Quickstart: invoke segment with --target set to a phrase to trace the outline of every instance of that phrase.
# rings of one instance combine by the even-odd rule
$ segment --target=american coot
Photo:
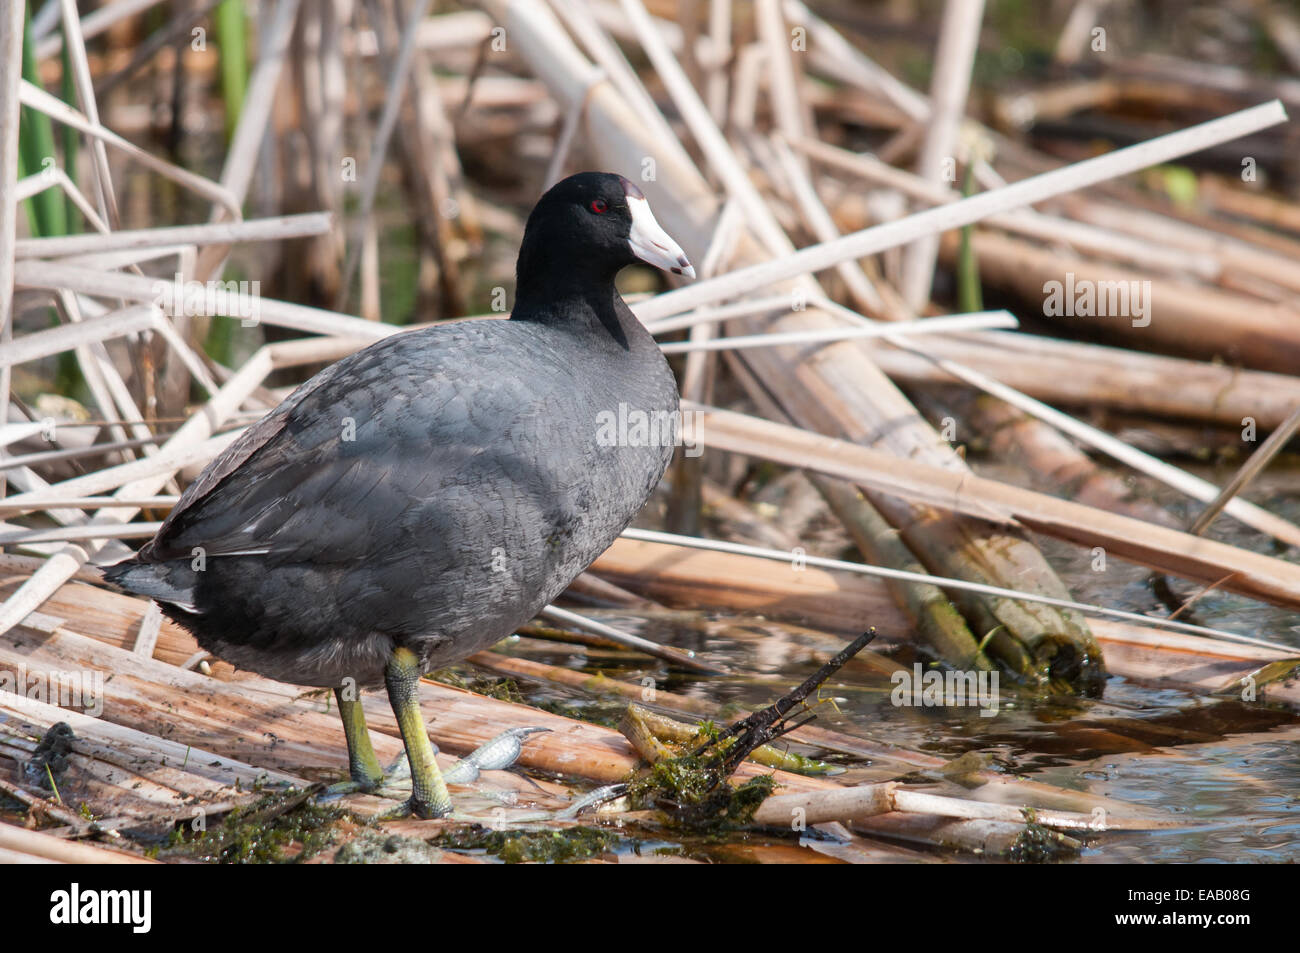
[[[451,807],[417,703],[417,679],[431,669],[455,662],[506,637],[565,589],[638,513],[665,471],[673,450],[660,439],[613,446],[600,435],[601,421],[629,407],[657,420],[678,410],[676,381],[655,343],[615,290],[616,272],[638,259],[689,278],[695,274],[682,250],[657,224],[640,189],[618,174],[582,173],[561,181],[543,196],[528,219],[517,265],[516,305],[510,319],[467,321],[393,335],[323,370],[252,427],[206,468],[139,554],[108,569],[105,577],[125,590],[153,598],[207,650],[239,667],[295,684],[336,688],[354,782],[375,787],[382,778],[354,688],[386,684],[412,769],[411,810],[422,816],[443,816]]]

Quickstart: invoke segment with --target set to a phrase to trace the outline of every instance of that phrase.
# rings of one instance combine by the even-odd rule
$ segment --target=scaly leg
[[[366,723],[362,705],[359,699],[345,700],[343,688],[335,688],[335,695],[343,725],[348,749],[351,780],[363,790],[373,790],[384,780],[383,770],[373,749]]]
[[[412,796],[405,806],[411,813],[424,818],[442,817],[451,812],[450,796],[435,759],[418,702],[418,683],[422,674],[418,657],[411,650],[399,646],[394,649],[386,668],[385,679],[391,705],[395,714],[407,754],[412,776]]]

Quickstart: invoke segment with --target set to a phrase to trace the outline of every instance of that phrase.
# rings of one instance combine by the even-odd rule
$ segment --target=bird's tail
[[[142,563],[134,557],[102,569],[104,579],[122,590],[176,606],[188,612],[197,612],[195,597],[197,574],[188,561],[181,560],[153,563]]]

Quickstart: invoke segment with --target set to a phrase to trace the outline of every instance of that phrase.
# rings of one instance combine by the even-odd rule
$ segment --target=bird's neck
[[[606,338],[625,351],[649,335],[623,301],[616,288],[614,278],[616,271],[594,272],[572,264],[566,268],[550,268],[534,269],[530,273],[539,277],[527,279],[521,277],[517,287],[512,320],[531,321],[567,329],[579,334]]]

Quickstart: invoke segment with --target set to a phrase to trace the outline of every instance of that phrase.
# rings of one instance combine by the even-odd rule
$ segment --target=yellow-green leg
[[[335,688],[335,695],[343,725],[348,751],[351,780],[366,790],[375,789],[383,780],[383,771],[374,752],[367,727],[361,702],[357,699],[349,700],[344,697],[343,689]]]
[[[412,779],[412,796],[405,806],[418,817],[429,818],[445,816],[451,812],[450,797],[434,756],[418,702],[418,683],[422,674],[419,659],[413,651],[399,646],[394,649],[386,668],[385,679],[391,705],[396,716],[409,761]]]

